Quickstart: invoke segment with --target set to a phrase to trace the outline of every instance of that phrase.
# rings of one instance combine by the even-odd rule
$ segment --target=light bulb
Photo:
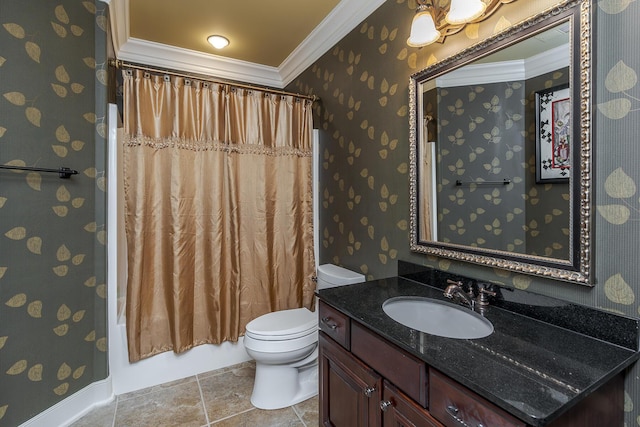
[[[207,40],[214,48],[218,49],[222,49],[230,44],[229,40],[225,37],[218,35],[212,35],[207,38]]]

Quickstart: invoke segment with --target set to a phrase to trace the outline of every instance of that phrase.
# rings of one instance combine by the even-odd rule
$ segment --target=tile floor
[[[298,427],[319,426],[318,396],[290,407],[278,410],[266,411],[253,407],[250,401],[255,370],[254,361],[241,364],[126,394],[117,396],[114,402],[95,409],[69,427],[207,427],[211,426],[222,427],[273,427],[277,426]]]

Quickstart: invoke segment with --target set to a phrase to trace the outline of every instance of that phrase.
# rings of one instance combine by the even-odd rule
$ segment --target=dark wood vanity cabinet
[[[527,424],[433,368],[428,367],[426,363],[386,340],[332,307],[320,301],[319,305],[320,321],[319,346],[320,396],[320,424],[324,426],[347,427],[459,427],[463,426],[504,427],[527,427]],[[619,374],[546,427],[623,427],[624,376]]]
[[[382,378],[376,372],[353,356],[321,332],[319,336],[319,346],[320,394],[321,398],[320,407],[321,426],[349,427],[381,427],[381,421],[379,405],[382,399]]]
[[[351,323],[348,317],[320,301],[319,309],[320,325],[319,341],[320,399],[320,424],[324,426],[347,427],[413,426],[440,427],[444,426],[433,418],[424,407],[427,401],[427,376],[426,365],[421,361],[387,342],[355,322]],[[402,392],[389,381],[394,381],[403,384]],[[388,379],[383,381],[383,376]]]

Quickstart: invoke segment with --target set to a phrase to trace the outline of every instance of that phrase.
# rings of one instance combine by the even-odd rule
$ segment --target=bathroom
[[[89,40],[67,59],[51,55],[61,49],[60,38],[43,36],[55,23],[71,34],[71,26],[92,26],[82,2],[61,1],[69,18],[60,20],[52,10],[32,12],[27,1],[22,9],[12,4],[10,20],[2,13],[0,73],[1,105],[0,124],[1,164],[18,159],[40,166],[63,164],[97,180],[95,187],[77,187],[73,177],[66,183],[46,178],[30,187],[29,204],[16,206],[12,200],[25,198],[11,187],[23,183],[26,176],[2,173],[0,180],[0,303],[0,426],[20,425],[91,385],[99,392],[110,372],[107,351],[106,249],[103,244],[106,219],[106,196],[103,190],[106,156],[103,124],[107,113],[105,89],[94,81],[95,70],[86,66],[82,58],[95,56],[96,67],[104,69],[108,53],[94,50],[94,40]],[[292,82],[287,89],[298,92],[309,86],[323,101],[316,115],[316,126],[320,129],[321,165],[319,262],[338,264],[376,279],[395,275],[398,259],[429,265],[460,274],[511,284],[531,291],[630,316],[639,316],[635,293],[640,291],[640,269],[636,266],[640,253],[640,200],[635,183],[640,182],[637,111],[615,120],[600,113],[595,105],[628,96],[637,110],[638,85],[624,94],[607,91],[607,75],[620,62],[636,72],[640,69],[640,56],[633,41],[640,38],[635,18],[640,13],[638,2],[593,2],[596,27],[595,51],[597,69],[594,75],[594,203],[595,243],[592,248],[596,284],[593,288],[534,277],[520,282],[522,275],[414,253],[409,250],[408,127],[407,107],[408,77],[428,64],[430,54],[406,47],[408,21],[416,2],[387,1]],[[637,425],[640,414],[640,386],[636,368],[626,375],[625,413],[627,425]],[[71,235],[63,230],[47,230],[42,211],[56,219],[87,224],[86,235]],[[615,197],[608,192],[608,184],[623,174],[629,177],[624,188],[629,196]],[[33,126],[24,117],[29,106],[42,112],[41,126]],[[25,43],[37,42],[41,49],[40,63],[25,54]],[[620,204],[627,208],[629,216],[615,221],[606,213]],[[11,35],[6,24],[19,22],[29,36],[19,38]],[[7,93],[22,92],[30,102],[19,105],[9,102]],[[54,70],[64,62],[69,79],[58,80]],[[52,84],[68,89],[64,99],[51,90]],[[59,104],[74,111],[73,120],[66,119]],[[51,270],[60,266],[68,274],[51,278]],[[85,90],[78,94],[71,90],[72,83],[81,83]],[[105,35],[97,31],[95,44],[102,47]],[[45,64],[46,80],[33,73]],[[11,68],[18,56],[24,72]],[[97,14],[104,14],[104,4],[97,2]],[[80,283],[79,287],[69,287],[69,279]],[[51,337],[51,330],[68,333]],[[95,112],[95,117],[84,118],[86,112]],[[79,141],[85,141],[85,148],[79,151]],[[54,212],[66,212],[65,218]]]

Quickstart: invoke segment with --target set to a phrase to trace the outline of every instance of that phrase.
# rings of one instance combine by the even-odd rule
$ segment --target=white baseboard
[[[67,426],[80,418],[96,407],[106,404],[112,401],[115,397],[112,390],[111,378],[93,383],[27,421],[19,427],[52,427],[56,426],[61,427]]]

